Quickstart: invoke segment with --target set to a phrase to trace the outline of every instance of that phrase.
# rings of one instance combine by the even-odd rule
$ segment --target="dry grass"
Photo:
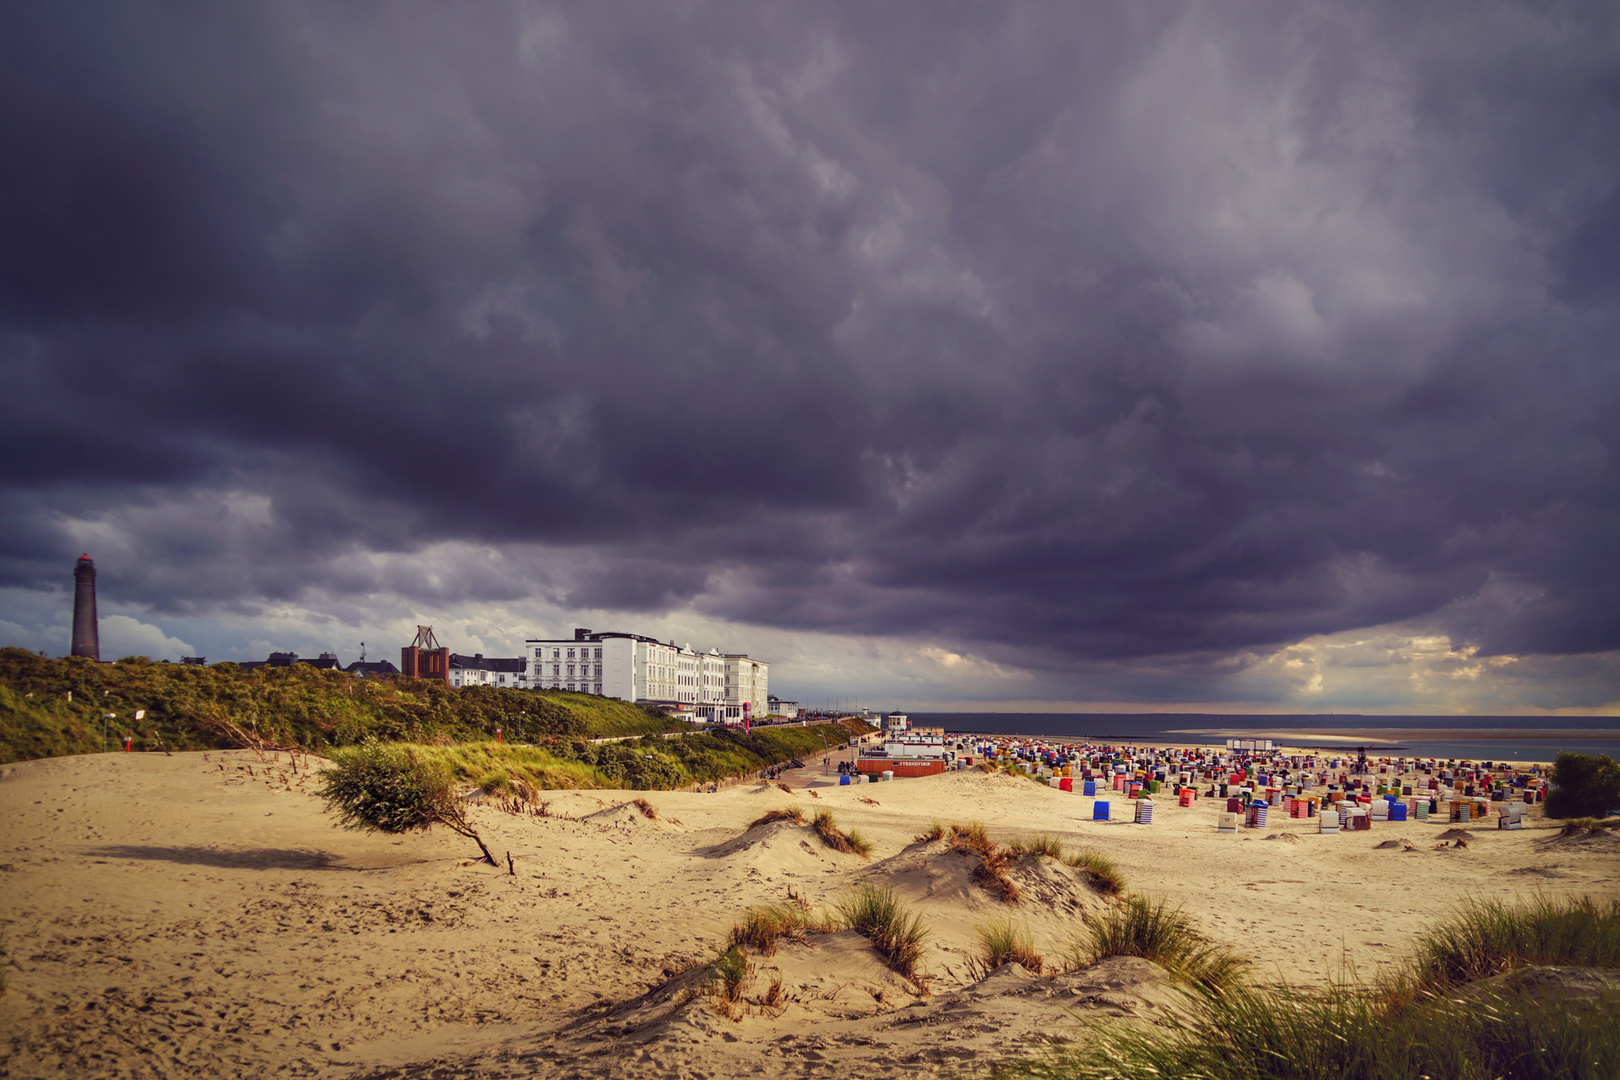
[[[1620,817],[1598,819],[1598,818],[1583,817],[1570,819],[1564,822],[1560,835],[1566,837],[1599,832],[1603,830],[1620,830]]]
[[[740,948],[751,948],[765,958],[774,955],[781,940],[804,942],[808,933],[829,931],[832,923],[826,918],[813,918],[804,908],[768,905],[750,909],[741,921],[733,926],[729,939],[729,945]]]
[[[1065,855],[1061,839],[1043,834],[1022,841],[1022,849],[1026,852],[1049,857],[1061,861]]]
[[[914,837],[914,842],[928,842],[940,840],[945,834],[945,826],[936,818],[926,831]]]
[[[823,810],[816,813],[811,826],[826,846],[842,853],[856,854],[866,858],[870,857],[871,846],[856,830],[846,834],[839,829],[831,812]]]
[[[777,787],[786,793],[793,794],[793,789],[788,784],[778,781],[776,784]]]
[[[950,843],[952,850],[964,855],[978,855],[979,861],[972,872],[973,880],[1002,901],[1011,904],[1017,904],[1021,898],[1021,892],[1005,871],[1012,852],[999,846],[989,838],[987,831],[981,823],[975,822],[965,826],[956,823],[950,826]]]
[[[637,798],[631,801],[631,805],[635,806],[642,814],[646,818],[654,821],[658,820],[658,815],[656,809],[644,798]]]
[[[803,812],[797,806],[787,808],[773,809],[752,822],[747,828],[750,829],[777,821],[790,821],[796,824],[803,824],[804,820]]]
[[[1017,963],[1033,974],[1040,975],[1046,970],[1046,964],[1042,955],[1035,951],[1032,934],[1027,926],[1014,925],[1010,918],[992,919],[977,929],[979,953],[968,961],[975,976],[981,978],[1009,963]]]
[[[949,828],[951,845],[953,849],[981,854],[994,849],[995,845],[988,836],[985,826],[978,822],[973,822],[965,826],[954,822]]]

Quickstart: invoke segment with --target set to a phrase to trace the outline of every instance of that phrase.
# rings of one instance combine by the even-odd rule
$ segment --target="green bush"
[[[489,864],[496,860],[470,824],[450,771],[441,764],[417,755],[411,747],[369,739],[357,746],[334,752],[333,765],[319,773],[322,784],[319,793],[344,827],[395,833],[427,829],[438,823],[475,842]]]
[[[1594,755],[1566,752],[1558,755],[1551,778],[1551,787],[1545,803],[1545,813],[1551,818],[1601,817],[1612,810],[1620,810],[1620,766],[1609,755]]]

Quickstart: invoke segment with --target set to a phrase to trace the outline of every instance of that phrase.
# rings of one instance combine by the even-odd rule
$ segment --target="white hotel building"
[[[572,640],[527,639],[524,658],[529,663],[527,687],[557,689],[597,694],[633,702],[678,704],[688,706],[699,716],[710,720],[740,722],[745,714],[758,719],[767,715],[768,664],[740,654],[722,654],[713,649],[706,653],[634,634],[577,629]]]

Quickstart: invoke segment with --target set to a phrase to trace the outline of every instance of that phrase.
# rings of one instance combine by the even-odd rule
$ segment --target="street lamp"
[[[111,719],[117,718],[117,713],[103,713],[104,729],[103,733],[102,752],[106,752],[106,744],[108,732],[108,725]]]

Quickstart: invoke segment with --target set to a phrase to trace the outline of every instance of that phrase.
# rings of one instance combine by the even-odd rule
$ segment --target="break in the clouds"
[[[47,649],[74,557],[89,549],[130,641],[242,655],[266,645],[311,649],[432,619],[493,650],[573,623],[698,633],[772,659],[783,691],[955,702],[1597,709],[1620,701],[1620,473],[1620,15],[1598,4],[669,4],[486,4],[34,5],[0,14],[0,447],[0,617],[18,642]]]

